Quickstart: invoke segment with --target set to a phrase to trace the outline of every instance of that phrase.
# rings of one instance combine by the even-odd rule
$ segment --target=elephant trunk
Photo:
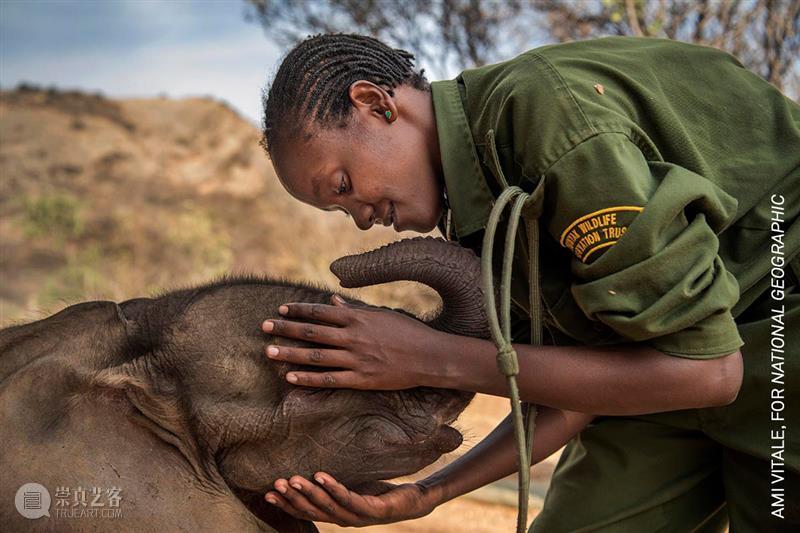
[[[342,287],[351,288],[403,280],[417,281],[433,288],[442,299],[442,308],[436,316],[427,321],[428,325],[438,330],[465,336],[488,338],[490,334],[484,308],[484,300],[481,282],[480,260],[473,252],[454,243],[431,237],[418,237],[392,243],[372,251],[340,258],[331,264],[331,270],[341,281]]]

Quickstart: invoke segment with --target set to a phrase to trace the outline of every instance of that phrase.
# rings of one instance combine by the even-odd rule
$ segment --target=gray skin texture
[[[294,301],[329,303],[332,292],[308,286],[257,278],[233,278],[198,287],[120,303],[98,301],[74,305],[44,320],[0,330],[0,522],[6,530],[235,531],[315,531],[313,524],[295,519],[264,502],[263,495],[277,478],[326,471],[348,486],[378,493],[383,480],[416,472],[461,444],[461,434],[449,425],[472,399],[472,393],[426,388],[385,392],[293,387],[284,380],[285,373],[296,366],[270,360],[264,356],[265,344],[313,345],[265,334],[260,327],[264,318],[278,315],[278,305]],[[416,238],[336,261],[331,267],[345,286],[361,286],[401,279],[416,280],[432,286],[443,298],[442,311],[424,321],[438,329],[464,335],[487,337],[478,261],[472,252],[441,240]],[[120,518],[57,518],[54,487],[121,488]],[[51,489],[51,518],[25,519],[12,505],[18,487],[32,481]]]

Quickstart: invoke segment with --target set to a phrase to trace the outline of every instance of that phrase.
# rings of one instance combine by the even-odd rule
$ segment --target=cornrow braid
[[[279,139],[292,138],[301,133],[307,133],[306,127],[310,123],[323,128],[331,128],[345,124],[352,108],[348,91],[351,84],[359,80],[366,80],[383,87],[394,97],[394,87],[405,84],[421,90],[429,90],[429,85],[424,75],[424,70],[416,72],[413,67],[414,55],[404,50],[391,48],[375,38],[354,34],[321,34],[307,38],[290,51],[282,62],[270,87],[263,95],[263,135],[260,143],[271,156]]]

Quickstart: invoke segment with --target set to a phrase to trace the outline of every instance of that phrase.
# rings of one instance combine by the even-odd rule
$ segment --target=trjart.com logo
[[[74,487],[58,486],[54,489],[55,502],[52,502],[51,495],[47,488],[38,483],[26,483],[19,488],[15,497],[15,505],[18,512],[27,519],[37,519],[44,516],[51,517],[51,503],[54,508],[52,515],[54,519],[118,519],[122,517],[122,510],[120,506],[122,499],[122,489],[115,486],[106,488],[98,486],[87,486],[81,485]]]
[[[15,505],[18,512],[24,517],[30,519],[37,519],[43,516],[50,516],[49,511],[51,503],[51,497],[48,490],[40,484],[36,483],[26,483],[19,488],[15,497]]]

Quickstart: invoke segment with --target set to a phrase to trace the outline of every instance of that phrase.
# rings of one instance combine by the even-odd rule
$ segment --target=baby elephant
[[[90,302],[74,305],[44,320],[0,330],[0,518],[4,530],[91,531],[315,531],[313,524],[298,521],[263,502],[263,495],[277,478],[325,470],[352,488],[417,471],[458,446],[462,435],[449,426],[473,397],[470,393],[422,388],[396,392],[298,388],[282,379],[292,366],[266,359],[263,348],[274,340],[260,329],[263,318],[276,315],[279,304],[294,301],[329,303],[332,292],[308,286],[257,278],[231,278],[202,286],[124,302]],[[435,288],[443,299],[442,309],[427,322],[433,327],[458,334],[488,337],[477,258],[470,251],[438,239],[418,238],[395,243],[364,254],[339,259],[331,267],[345,286],[353,287],[398,280],[416,280]],[[300,344],[281,338],[283,344]]]

